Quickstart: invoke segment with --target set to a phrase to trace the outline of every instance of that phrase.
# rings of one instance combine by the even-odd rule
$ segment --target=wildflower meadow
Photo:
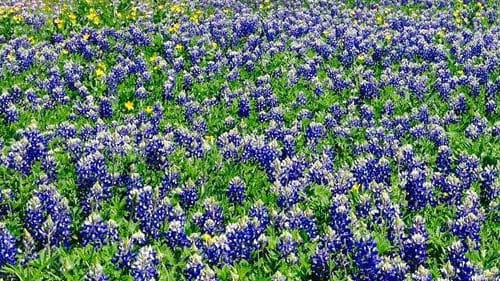
[[[496,0],[39,0],[0,0],[0,281],[81,280],[291,281],[298,280],[327,281],[500,281],[500,2]]]

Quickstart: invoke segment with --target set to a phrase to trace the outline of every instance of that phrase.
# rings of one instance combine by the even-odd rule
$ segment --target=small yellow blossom
[[[100,78],[104,77],[105,73],[104,70],[100,69],[97,69],[96,71],[96,75],[99,79]]]
[[[62,19],[56,18],[54,21],[54,22],[58,29],[62,29],[64,26],[64,21]]]
[[[170,11],[174,13],[180,14],[184,13],[184,9],[181,5],[175,4],[170,7]]]
[[[358,192],[360,188],[360,185],[356,183],[356,184],[353,185],[352,190],[354,192]]]
[[[131,20],[136,20],[137,18],[137,7],[133,7],[131,12],[127,15],[127,18]]]
[[[147,114],[151,114],[153,112],[153,108],[151,106],[147,106],[145,109],[145,111]]]
[[[19,23],[22,22],[23,18],[24,17],[20,14],[18,14],[14,16],[13,19],[15,23]]]
[[[88,16],[87,14],[87,19],[95,25],[99,25],[100,23],[100,17],[94,8],[90,9]]]
[[[204,137],[205,140],[209,142],[213,142],[215,138],[213,137],[215,136],[207,135]]]
[[[71,24],[75,25],[76,23],[77,16],[73,13],[71,13],[68,15],[69,21],[70,19]]]
[[[210,245],[216,242],[217,241],[216,237],[213,237],[209,234],[206,233],[201,236],[202,240],[206,242]]]
[[[180,51],[182,51],[184,47],[182,46],[184,45],[178,44],[175,45],[175,50]]]
[[[64,54],[68,54],[69,52],[67,49],[63,49],[62,52]]]
[[[212,42],[211,44],[213,49],[216,49],[218,46],[219,45],[215,42]]]
[[[10,52],[7,56],[8,61],[12,62],[13,61],[15,60],[15,56],[14,52]]]
[[[86,32],[83,36],[84,41],[85,40],[88,40],[90,37],[91,36],[87,33]]]
[[[378,25],[382,25],[384,22],[384,17],[382,15],[378,15],[376,18],[376,22]]]
[[[190,16],[190,20],[194,23],[198,24],[200,18],[203,13],[202,11],[198,9],[199,10],[197,10]]]
[[[155,63],[158,58],[158,56],[156,55],[154,55],[149,58],[150,63]]]
[[[134,103],[131,101],[127,101],[124,105],[126,109],[130,111],[134,109]]]
[[[173,24],[168,30],[171,33],[176,33],[178,32],[180,28],[180,24],[178,23]]]
[[[101,79],[105,76],[106,72],[106,65],[102,62],[97,65],[96,74],[96,76]]]

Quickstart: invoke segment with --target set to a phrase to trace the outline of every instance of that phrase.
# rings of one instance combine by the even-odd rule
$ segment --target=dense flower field
[[[144,1],[116,0],[6,0],[0,1],[0,260],[0,280],[326,280],[395,281],[399,280],[500,281],[500,116],[498,107],[500,88],[500,8],[497,0],[377,0],[246,0]]]

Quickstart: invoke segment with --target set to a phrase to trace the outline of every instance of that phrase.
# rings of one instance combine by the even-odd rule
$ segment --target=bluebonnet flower
[[[325,250],[318,247],[315,252],[311,257],[311,278],[314,280],[323,281],[330,280],[330,277],[331,273],[329,264],[330,262],[330,257],[329,253]]]
[[[268,207],[266,207],[263,201],[259,200],[250,208],[249,213],[249,217],[253,219],[255,219],[259,222],[257,228],[259,232],[264,232],[264,231],[270,224],[271,223],[271,219]]]
[[[425,222],[423,218],[417,215],[414,219],[413,225],[410,229],[409,237],[406,238],[403,243],[403,256],[409,267],[411,271],[415,271],[421,266],[426,266],[427,258],[427,245],[428,235],[425,226]]]
[[[411,210],[419,210],[423,208],[432,203],[433,199],[433,194],[432,185],[426,181],[426,172],[418,167],[412,169],[408,172],[404,174],[404,189],[406,192],[406,198],[408,202],[408,208]]]
[[[113,112],[112,103],[110,99],[106,97],[102,97],[100,100],[99,107],[99,116],[102,118],[110,118],[113,116]]]
[[[462,93],[460,93],[452,103],[452,107],[454,111],[458,114],[463,113],[468,109],[467,102],[465,95]]]
[[[468,189],[472,183],[479,179],[479,172],[480,174],[479,165],[479,160],[477,156],[473,155],[469,155],[465,154],[458,157],[457,162],[458,163],[455,170],[456,175],[460,178],[463,184],[463,189]]]
[[[370,237],[365,236],[355,241],[355,245],[356,249],[354,260],[358,271],[354,276],[355,280],[375,280],[379,277],[380,271],[378,264],[380,263],[381,259],[377,250],[375,241]]]
[[[436,160],[436,164],[439,171],[445,173],[449,173],[451,170],[452,158],[451,160],[452,155],[451,150],[449,146],[440,146],[438,149],[438,155]]]
[[[313,145],[315,145],[318,141],[324,137],[325,133],[325,128],[323,124],[315,122],[311,122],[308,127],[306,131],[306,137],[309,142]]]
[[[273,179],[277,180],[279,184],[285,186],[294,181],[300,180],[303,176],[309,164],[304,158],[300,157],[295,157],[291,158],[287,158],[281,161],[275,161],[272,166],[274,171]]]
[[[329,225],[336,234],[339,242],[339,246],[344,253],[350,251],[353,244],[353,234],[351,230],[351,219],[349,214],[351,207],[347,196],[342,194],[333,196],[331,205],[329,211],[330,216]]]
[[[244,97],[240,99],[238,107],[238,116],[242,118],[246,118],[250,116],[250,103],[248,98]]]
[[[117,223],[111,220],[107,222],[104,222],[99,214],[93,213],[85,220],[80,235],[82,242],[83,246],[90,244],[97,248],[99,248],[104,245],[111,243],[118,240],[118,227]]]
[[[449,248],[449,261],[451,265],[452,269],[451,276],[451,280],[462,281],[471,280],[474,273],[474,268],[472,264],[469,260],[465,255],[467,252],[467,248],[463,243],[459,241],[455,241]]]
[[[35,162],[44,159],[48,152],[48,140],[43,133],[39,131],[36,124],[32,123],[29,127],[20,132],[22,137],[20,140],[11,145],[11,148],[7,156],[7,166],[10,168],[20,172],[25,176],[29,175]]]
[[[167,217],[167,213],[170,205],[168,198],[160,199],[159,192],[157,189],[153,190],[149,185],[141,188],[135,188],[130,191],[128,197],[128,204],[130,212],[130,216],[136,221],[140,223],[141,231],[145,233],[149,237],[154,238],[158,238],[160,234],[160,231]]]
[[[160,197],[163,197],[167,195],[167,193],[174,189],[178,187],[180,179],[180,176],[177,168],[175,167],[170,167],[166,169],[164,177],[161,184],[160,191]]]
[[[13,193],[11,189],[2,189],[0,192],[0,219],[1,219],[7,215],[10,211],[10,203],[14,198],[14,191]]]
[[[195,254],[191,255],[184,271],[184,277],[189,281],[214,281],[218,280],[215,275],[214,271],[207,265],[203,263],[201,255]]]
[[[145,246],[140,248],[130,268],[131,274],[134,280],[139,281],[146,281],[155,280],[159,277],[159,273],[157,267],[160,261],[157,253],[153,250],[151,246]]]
[[[107,281],[110,279],[109,278],[105,273],[103,268],[100,264],[96,264],[91,267],[87,273],[84,278],[85,281]]]
[[[193,181],[189,180],[191,181],[186,182],[183,186],[178,192],[179,192],[180,199],[180,203],[182,207],[188,209],[194,206],[196,203],[198,199],[198,191]]]
[[[308,235],[309,239],[314,240],[318,239],[318,227],[316,218],[313,215],[313,213],[310,209],[302,210],[296,206],[291,209],[286,211],[282,211],[276,218],[276,226],[280,229],[296,230],[300,230]]]
[[[259,228],[260,223],[258,219],[254,218],[245,217],[241,218],[238,222],[229,224],[226,227],[224,235],[225,237],[225,244],[224,246],[225,250],[223,254],[223,261],[228,264],[233,264],[241,260],[250,260],[252,253],[262,248],[267,241],[265,236],[262,232],[262,228]]]
[[[28,201],[25,222],[25,227],[30,233],[40,246],[50,247],[62,245],[67,247],[72,233],[71,226],[72,220],[67,199],[60,195],[54,186],[48,185],[42,185],[34,193],[33,197]]]
[[[36,242],[31,235],[26,229],[23,229],[22,247],[22,251],[24,255],[25,256],[21,259],[21,263],[24,264],[29,261],[36,258],[38,256],[36,244]]]
[[[407,271],[407,266],[405,262],[399,256],[393,257],[383,256],[378,266],[380,270],[379,276],[377,280],[386,281],[394,281],[398,280],[402,281],[405,280]]]
[[[16,241],[15,237],[11,234],[3,223],[0,223],[0,269],[6,265],[14,265],[17,261],[16,255],[18,250],[16,246]]]
[[[280,208],[284,209],[288,209],[292,207],[299,202],[300,198],[299,194],[305,189],[304,184],[297,180],[295,180],[285,185],[283,185],[278,182],[277,181],[273,187],[273,191],[277,194],[277,203]]]
[[[476,249],[479,247],[481,239],[480,234],[481,227],[485,219],[485,215],[479,201],[479,196],[472,190],[467,190],[465,195],[461,204],[457,207],[458,211],[454,220],[451,226],[451,232],[458,237],[471,248]]]
[[[167,245],[172,248],[181,247],[186,247],[190,245],[191,244],[185,232],[184,227],[184,223],[178,220],[174,220],[170,221],[168,229],[165,233],[165,237],[167,242]]]
[[[481,188],[480,197],[483,202],[487,203],[486,206],[494,202],[496,198],[500,198],[500,185],[496,183],[498,176],[498,169],[492,166],[486,166],[482,171],[480,175],[480,182]]]
[[[165,168],[168,164],[167,158],[174,150],[173,143],[165,139],[161,138],[156,135],[149,140],[147,142],[144,149],[145,156],[147,164],[151,167],[157,169],[161,169]]]
[[[202,213],[197,213],[193,215],[193,222],[201,229],[203,233],[207,233],[211,235],[222,232],[224,228],[224,221],[223,210],[215,200],[214,198],[208,198],[203,202],[203,206],[204,212]]]
[[[227,195],[229,199],[229,201],[235,204],[242,204],[245,198],[246,194],[246,189],[244,181],[239,178],[240,177],[235,177],[229,182],[229,186],[227,191]]]
[[[135,232],[132,236],[121,241],[118,247],[118,252],[113,256],[112,261],[119,269],[130,269],[137,255],[137,250],[140,246],[144,244],[146,240],[145,235],[141,232]]]
[[[431,274],[429,270],[422,266],[419,266],[417,270],[413,273],[411,275],[411,280],[414,281],[432,281],[433,279]]]
[[[277,245],[277,249],[280,254],[281,258],[285,259],[288,263],[293,263],[297,262],[298,258],[297,255],[298,241],[295,240],[290,232],[286,231],[280,235],[279,240]]]
[[[441,184],[441,188],[442,196],[441,200],[451,205],[452,204],[454,205],[459,203],[461,197],[464,189],[464,185],[461,179],[459,179],[455,174],[451,174],[447,176],[446,176],[444,180]]]

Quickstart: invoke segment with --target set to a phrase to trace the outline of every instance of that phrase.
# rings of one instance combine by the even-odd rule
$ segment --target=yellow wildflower
[[[67,49],[63,49],[62,52],[64,54],[68,54],[69,52]]]
[[[170,10],[171,12],[180,14],[184,13],[184,9],[181,5],[175,4],[170,7]]]
[[[145,111],[147,114],[151,114],[153,112],[153,108],[151,106],[147,106],[145,109]]]
[[[18,23],[22,22],[23,18],[24,17],[20,14],[16,14],[18,15],[13,16],[13,19],[15,23]]]
[[[57,17],[54,21],[55,24],[58,29],[62,29],[64,26],[64,21],[62,19],[58,18]]]
[[[83,35],[83,39],[85,40],[88,40],[90,36],[88,33],[86,33]]]
[[[384,17],[382,15],[378,15],[376,18],[376,23],[380,25],[382,25],[384,22]]]
[[[136,20],[137,18],[137,7],[133,7],[131,13],[128,14],[127,18],[132,20]]]
[[[103,76],[104,78],[105,73],[104,70],[103,70],[99,68],[96,70],[96,76],[101,79]]]
[[[101,79],[105,76],[106,72],[106,65],[102,62],[98,64],[98,66],[96,70],[96,76],[100,79]]]
[[[180,24],[178,23],[173,24],[169,29],[169,32],[172,33],[176,33],[178,32],[180,28]]]
[[[100,17],[94,8],[90,9],[88,16],[87,14],[87,19],[95,25],[99,25],[100,23]]]
[[[134,109],[134,103],[131,101],[127,101],[124,105],[126,109],[130,111]]]
[[[202,11],[198,9],[199,10],[197,10],[190,16],[190,20],[195,23],[198,24],[200,18],[203,13]]]
[[[156,55],[154,55],[149,58],[150,63],[155,63],[158,58],[158,56]]]
[[[68,16],[69,19],[72,24],[75,25],[76,23],[77,16],[73,13],[70,13]]]
[[[175,46],[175,50],[180,51],[184,50],[183,49],[183,45],[179,44],[176,44]]]
[[[354,192],[358,192],[360,187],[361,186],[357,183],[353,185],[355,186],[352,187],[352,191]]]
[[[215,136],[207,135],[204,137],[205,140],[209,142],[213,142],[215,138],[213,137]]]
[[[218,46],[217,42],[212,42],[211,44],[213,49],[216,49]]]
[[[14,52],[10,52],[7,56],[8,61],[12,62],[13,61],[15,60],[15,56]]]

